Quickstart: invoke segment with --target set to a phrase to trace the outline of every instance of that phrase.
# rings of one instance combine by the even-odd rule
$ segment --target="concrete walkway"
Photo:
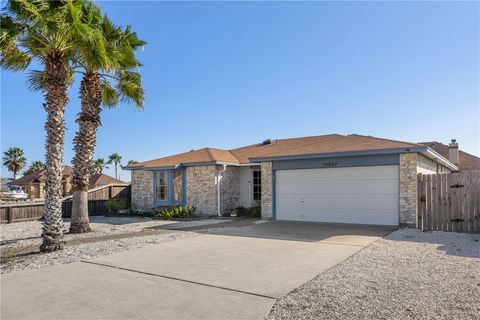
[[[391,231],[386,228],[333,225],[286,223],[271,222],[237,227],[218,228],[201,231],[209,233],[190,239],[185,239],[76,263],[39,270],[13,273],[2,276],[2,319],[148,319],[263,319],[277,299],[360,250],[365,246]]]

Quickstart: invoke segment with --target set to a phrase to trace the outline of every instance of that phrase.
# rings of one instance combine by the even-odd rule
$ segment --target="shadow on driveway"
[[[237,219],[229,222],[221,222],[211,225],[181,228],[175,230],[196,232],[206,234],[258,238],[284,240],[308,242],[330,241],[342,243],[349,240],[368,239],[382,237],[397,229],[395,227],[366,225],[340,224],[305,222],[281,221],[265,221],[254,219]],[[150,229],[161,229],[166,228],[163,226],[155,226]]]

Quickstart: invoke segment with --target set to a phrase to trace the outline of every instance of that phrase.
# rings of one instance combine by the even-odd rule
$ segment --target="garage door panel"
[[[378,166],[372,167],[340,168],[293,170],[276,170],[276,215],[278,220],[296,220],[330,222],[376,224],[394,225],[398,224],[398,166]]]
[[[319,195],[317,194],[331,195],[342,194],[355,196],[356,195],[369,195],[373,193],[380,195],[389,195],[398,193],[398,185],[391,183],[379,183],[379,181],[364,181],[366,182],[356,184],[353,182],[350,183],[346,182],[336,183],[334,182],[327,184],[322,183],[316,184],[309,182],[296,182],[287,189],[279,187],[277,191],[277,195],[282,196],[287,196],[291,194],[302,195]]]

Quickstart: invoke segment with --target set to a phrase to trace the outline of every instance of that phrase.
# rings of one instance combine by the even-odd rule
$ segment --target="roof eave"
[[[229,162],[217,161],[213,161],[211,162],[201,162],[181,163],[176,165],[170,166],[153,166],[149,167],[143,166],[129,166],[123,167],[124,170],[132,170],[130,171],[137,170],[151,171],[160,170],[171,170],[180,168],[184,167],[195,166],[219,165],[236,166],[240,166],[240,164],[239,163]]]
[[[428,158],[436,162],[438,162],[453,171],[459,171],[459,169],[456,165],[452,163],[447,159],[442,156],[437,152],[428,146],[425,151],[420,153]]]
[[[284,156],[268,157],[250,158],[249,161],[252,162],[275,161],[284,160],[297,160],[319,158],[343,157],[348,156],[354,156],[375,155],[398,154],[403,153],[424,152],[429,148],[425,147],[409,147],[389,149],[369,150],[352,151],[344,152],[327,153],[317,154],[308,154],[300,155]]]

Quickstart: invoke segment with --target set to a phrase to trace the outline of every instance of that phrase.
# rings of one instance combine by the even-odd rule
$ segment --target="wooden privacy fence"
[[[439,174],[418,174],[418,214],[417,227],[422,230],[437,231],[476,232],[480,232],[480,172],[467,172],[463,173]]]
[[[131,187],[127,184],[116,184],[112,185],[106,185],[89,190],[88,199],[89,215],[102,215],[108,213],[108,209],[105,205],[105,200],[116,199],[124,199],[130,201],[131,193]],[[7,223],[27,221],[40,219],[43,215],[44,209],[44,202],[19,202],[15,203],[0,204],[0,215],[2,223]],[[72,196],[67,196],[62,203],[62,217],[70,217],[72,208]]]

